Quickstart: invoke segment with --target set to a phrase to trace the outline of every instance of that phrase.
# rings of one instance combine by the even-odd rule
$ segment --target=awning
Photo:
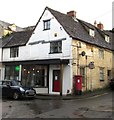
[[[11,62],[7,61],[1,62],[5,65],[22,65],[31,64],[44,65],[57,64],[68,64],[69,63],[69,59],[46,59],[48,60],[44,59],[46,60],[42,59],[44,60],[34,60],[20,61],[9,61]]]

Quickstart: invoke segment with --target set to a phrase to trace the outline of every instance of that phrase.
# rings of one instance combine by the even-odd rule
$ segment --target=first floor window
[[[13,47],[11,48],[10,49],[10,56],[11,58],[18,57],[19,49],[19,47]]]
[[[104,81],[104,68],[101,67],[100,70],[100,81]]]
[[[100,59],[104,59],[104,50],[103,49],[99,49],[99,57]]]
[[[50,53],[61,53],[62,51],[62,41],[53,41],[55,42],[51,42],[50,45]]]

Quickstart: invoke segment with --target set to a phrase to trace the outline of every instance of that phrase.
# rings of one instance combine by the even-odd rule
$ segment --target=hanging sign
[[[94,69],[95,67],[94,62],[90,62],[88,66],[90,69]]]

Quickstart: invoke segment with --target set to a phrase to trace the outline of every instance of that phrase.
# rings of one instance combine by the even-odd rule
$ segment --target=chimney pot
[[[73,10],[68,12],[67,11],[67,15],[71,17],[76,17],[76,11]]]
[[[97,23],[97,27],[101,30],[105,29],[104,28],[104,26],[100,21],[98,25]]]

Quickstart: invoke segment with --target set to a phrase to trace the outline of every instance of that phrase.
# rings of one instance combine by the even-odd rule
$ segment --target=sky
[[[25,27],[35,25],[43,12],[46,6],[47,6],[53,9],[66,14],[67,12],[71,10],[75,10],[77,13],[76,15],[78,19],[80,19],[90,23],[93,24],[94,24],[95,19],[96,20],[98,24],[100,22],[104,24],[104,29],[106,30],[110,30],[113,28],[112,21],[112,3],[114,0],[0,0],[0,20],[13,24],[13,23],[20,27]]]

